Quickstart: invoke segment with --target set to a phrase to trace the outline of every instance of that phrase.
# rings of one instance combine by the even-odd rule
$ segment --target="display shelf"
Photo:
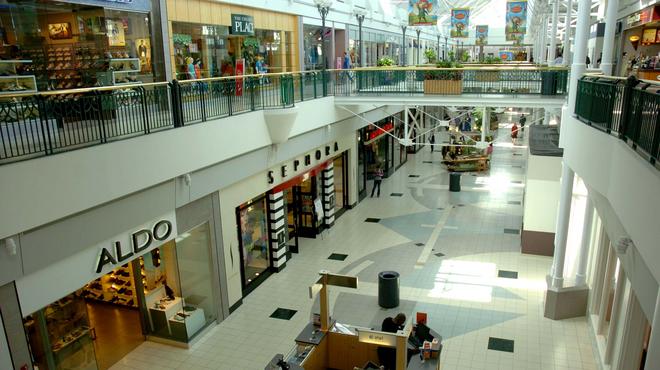
[[[67,336],[51,344],[51,346],[54,353],[58,352],[87,335],[89,335],[89,327],[83,326],[71,333]]]
[[[124,305],[131,307],[137,307],[137,301],[136,292],[134,284],[134,273],[131,265],[127,264],[112,271],[87,285],[84,290],[86,298],[109,303]],[[120,294],[119,290],[124,290]],[[131,294],[126,294],[126,292],[131,292]]]
[[[19,70],[18,66],[28,65],[32,64],[32,60],[26,59],[17,59],[13,60],[0,60],[0,74],[5,74],[0,76],[0,95],[6,95],[20,93],[32,93],[37,91],[37,85],[35,75],[31,74],[19,74]]]

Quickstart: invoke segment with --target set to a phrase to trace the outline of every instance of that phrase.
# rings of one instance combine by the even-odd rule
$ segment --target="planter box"
[[[424,94],[458,95],[462,94],[462,80],[424,80]]]

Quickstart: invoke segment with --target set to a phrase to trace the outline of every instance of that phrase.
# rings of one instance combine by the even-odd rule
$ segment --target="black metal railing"
[[[565,94],[567,71],[530,68],[468,68],[450,71],[436,68],[412,68],[334,70],[227,77],[68,90],[26,94],[0,95],[0,164],[48,155],[212,120],[252,111],[293,107],[296,103],[329,96],[352,96],[364,94],[425,94],[425,81],[430,72],[443,75],[459,74],[463,93],[536,94]]]
[[[619,138],[630,144],[640,155],[655,164],[660,157],[660,84],[649,81],[640,81],[633,77],[626,79],[603,76],[584,76],[578,82],[578,88],[576,101],[575,114],[578,119],[585,123],[608,133],[616,134]]]

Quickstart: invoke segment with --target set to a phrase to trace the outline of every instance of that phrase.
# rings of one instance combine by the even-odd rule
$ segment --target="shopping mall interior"
[[[0,3],[0,245],[0,370],[288,369],[297,370],[427,369],[444,370],[660,370],[660,229],[656,212],[660,206],[660,7],[655,0],[468,0],[456,3],[434,0],[387,1],[79,0],[6,0]]]

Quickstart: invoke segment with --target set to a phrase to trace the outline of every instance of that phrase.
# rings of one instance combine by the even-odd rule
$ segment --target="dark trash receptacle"
[[[393,308],[399,306],[399,273],[394,271],[384,271],[379,273],[378,278],[378,302],[380,307],[387,308]]]
[[[451,172],[450,174],[450,178],[449,191],[454,192],[460,192],[461,190],[460,181],[460,177],[461,177],[460,173],[455,172]]]

